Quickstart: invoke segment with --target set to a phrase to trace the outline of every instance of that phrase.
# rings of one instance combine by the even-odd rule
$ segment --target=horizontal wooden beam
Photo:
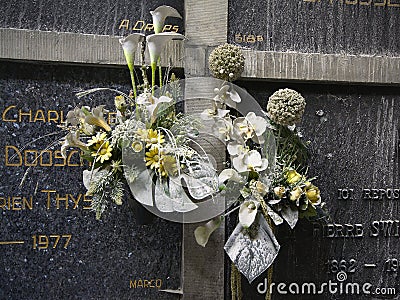
[[[276,52],[245,50],[245,70],[242,76],[245,79],[289,80],[302,81],[348,83],[377,84],[391,85],[400,83],[400,57],[332,54],[285,52]]]
[[[112,65],[124,65],[126,64],[122,49],[118,41],[119,37],[113,36],[59,32],[54,32],[18,29],[0,28],[0,59],[55,62],[68,63],[93,64]],[[179,68],[183,68],[183,43],[180,41],[173,41],[167,45],[165,50],[162,55],[161,61],[164,66],[170,65]],[[137,53],[136,63],[140,65],[139,53]]]

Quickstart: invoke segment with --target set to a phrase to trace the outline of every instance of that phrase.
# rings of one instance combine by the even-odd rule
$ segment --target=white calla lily
[[[170,6],[166,5],[161,5],[154,10],[150,11],[150,13],[153,19],[154,31],[155,33],[159,33],[163,30],[165,19],[168,17],[172,17],[182,19],[182,17],[178,11],[174,8]]]
[[[163,31],[164,24],[166,17],[171,17],[182,18],[182,17],[176,9],[170,6],[164,5],[158,7],[153,11],[149,11],[152,16],[153,21],[154,31],[156,34],[161,33],[162,29]]]
[[[135,33],[131,34],[126,37],[119,39],[119,41],[122,46],[127,63],[130,70],[133,70],[134,66],[134,62],[136,51],[137,53],[138,46],[143,40],[144,42],[145,35],[140,33]]]
[[[157,110],[158,106],[162,103],[168,103],[172,102],[173,99],[166,96],[162,96],[158,98],[157,98],[153,96],[151,99],[152,103],[151,104],[146,106],[147,109],[153,120],[155,116],[154,114],[158,111]]]
[[[242,203],[239,210],[239,221],[241,225],[245,228],[246,228],[250,227],[253,223],[256,217],[258,208],[260,204],[258,201],[254,200],[249,200]]]
[[[150,58],[151,63],[156,63],[160,57],[161,53],[168,42],[174,40],[183,40],[185,37],[181,34],[176,33],[172,32],[162,32],[164,33],[154,34],[148,35],[146,38],[148,50],[149,50]]]
[[[155,81],[155,76],[157,65],[157,63],[160,58],[161,53],[168,42],[174,40],[183,40],[184,36],[180,34],[172,32],[164,32],[162,33],[149,35],[146,37],[147,45],[149,51],[152,73],[152,87],[154,93]],[[160,87],[162,84],[162,80],[160,79]],[[160,76],[161,78],[161,69],[160,72]]]
[[[135,98],[136,98],[136,88],[134,76],[134,65],[135,55],[138,48],[138,46],[143,40],[144,42],[145,35],[143,34],[138,33],[134,33],[132,34],[131,34],[126,37],[119,39],[119,41],[122,46],[126,61],[127,61],[128,67],[129,68],[132,82],[133,90]]]

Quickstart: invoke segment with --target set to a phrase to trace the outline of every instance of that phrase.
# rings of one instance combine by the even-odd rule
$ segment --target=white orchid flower
[[[164,24],[166,17],[171,17],[182,18],[182,17],[176,9],[170,6],[164,5],[158,7],[153,11],[149,11],[152,16],[154,28],[154,31],[157,35],[159,32],[160,34],[163,29]]]
[[[241,101],[241,99],[238,93],[232,88],[231,92],[230,90],[230,86],[229,85],[225,85],[220,88],[221,89],[216,88],[215,87],[214,92],[216,95],[214,98],[215,101],[223,103],[232,102],[236,103],[240,103]]]
[[[258,208],[260,204],[259,202],[254,199],[252,199],[246,201],[242,203],[239,209],[239,221],[241,225],[245,228],[247,228],[251,226],[255,220],[257,213]]]
[[[122,46],[131,76],[133,90],[135,98],[136,98],[136,86],[134,76],[134,65],[135,55],[138,48],[139,43],[140,43],[145,40],[144,39],[145,35],[140,33],[133,33],[124,38],[119,39],[119,41]]]
[[[231,139],[232,133],[232,122],[230,118],[220,118],[222,119],[218,119],[214,124],[213,123],[212,130],[216,137],[217,137],[225,141],[229,141]]]
[[[218,109],[207,109],[203,111],[200,115],[201,119],[206,120],[211,120],[215,118],[225,118],[230,111],[230,110],[221,109],[217,108]]]
[[[249,112],[245,117],[241,117],[236,119],[233,123],[234,129],[238,135],[242,136],[246,140],[252,138],[256,142],[261,142],[261,138],[267,127],[267,121],[262,117],[256,116],[254,112]]]
[[[227,146],[228,153],[232,156],[235,156],[242,155],[248,152],[249,151],[248,147],[247,147],[243,144],[236,141],[232,142],[230,142]]]
[[[264,170],[268,167],[268,163],[267,159],[262,158],[260,153],[256,150],[252,150],[246,153],[245,153],[233,158],[233,165],[236,170],[240,173],[249,171],[253,171],[260,172]]]

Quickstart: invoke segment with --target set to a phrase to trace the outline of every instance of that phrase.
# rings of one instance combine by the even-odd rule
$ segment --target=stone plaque
[[[379,87],[315,85],[255,82],[243,82],[238,84],[245,87],[265,107],[269,96],[279,88],[289,87],[301,92],[307,102],[306,111],[302,122],[299,126],[305,141],[310,140],[310,150],[309,175],[319,177],[313,182],[320,187],[322,199],[328,206],[331,219],[323,225],[301,221],[292,232],[286,224],[276,228],[276,235],[281,247],[273,271],[272,299],[398,299],[400,292],[399,278],[400,238],[399,202],[400,198],[399,154],[399,130],[400,112],[398,104],[400,92],[400,88]],[[250,285],[242,278],[244,299],[265,299],[267,272]]]
[[[152,17],[149,12],[161,5],[170,5],[177,9],[183,17],[183,1],[169,0],[164,1],[156,0],[145,1],[145,0],[130,1],[126,0],[108,1],[99,1],[91,0],[87,1],[71,0],[65,1],[57,0],[55,1],[43,0],[38,1],[8,1],[2,5],[2,9],[0,13],[0,28],[12,28],[62,32],[68,32],[92,34],[107,35],[125,35],[136,32],[149,33],[153,33]],[[183,21],[175,18],[167,18],[164,30],[171,31],[183,32]]]
[[[290,1],[268,0],[255,2],[251,1],[229,0],[229,15],[228,40],[232,43],[258,50],[277,51],[291,51],[311,53],[336,53],[382,55],[391,55],[398,56],[400,52],[400,41],[398,37],[400,22],[400,0],[294,0]]]
[[[97,87],[112,87],[126,92],[130,89],[128,71],[124,69],[42,65],[21,63],[1,62],[0,67],[0,129],[1,135],[0,150],[0,220],[2,231],[0,238],[0,267],[2,278],[0,285],[0,299],[177,299],[177,295],[160,291],[164,289],[178,289],[181,284],[181,243],[182,229],[181,225],[158,218],[148,225],[139,225],[126,200],[121,206],[110,205],[99,222],[95,218],[95,213],[90,210],[91,200],[82,183],[82,168],[77,151],[69,150],[66,160],[61,157],[60,146],[56,141],[60,134],[51,135],[61,129],[56,127],[64,120],[68,111],[76,106],[87,105],[93,106],[106,103],[106,108],[113,109],[114,93],[99,93],[80,99],[74,97],[77,91]],[[115,115],[111,110],[106,118],[111,124]],[[20,183],[30,166],[24,184],[19,188]]]

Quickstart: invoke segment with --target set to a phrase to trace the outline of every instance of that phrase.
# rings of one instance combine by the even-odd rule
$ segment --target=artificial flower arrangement
[[[270,98],[265,111],[256,105],[256,109],[240,115],[239,105],[248,106],[248,99],[232,81],[238,79],[244,68],[244,58],[240,48],[229,44],[222,45],[213,50],[209,59],[211,73],[217,78],[213,82],[216,87],[211,91],[214,95],[209,108],[198,116],[178,111],[178,104],[185,101],[183,82],[172,76],[165,81],[169,83],[164,86],[160,56],[167,42],[173,40],[184,40],[184,35],[170,32],[161,32],[166,17],[181,17],[173,7],[161,6],[152,12],[155,33],[150,35],[132,34],[120,40],[131,76],[132,92],[126,93],[106,88],[97,88],[76,94],[80,97],[103,90],[111,90],[117,93],[114,102],[117,113],[117,124],[110,126],[105,119],[105,104],[92,108],[84,106],[68,112],[66,124],[61,127],[68,132],[63,139],[61,148],[63,155],[71,147],[80,148],[81,158],[89,162],[89,168],[83,171],[83,180],[88,195],[92,195],[92,207],[99,219],[109,203],[122,204],[127,185],[137,201],[168,219],[170,215],[190,214],[192,221],[211,220],[196,229],[194,235],[199,245],[205,246],[210,236],[219,226],[225,216],[233,212],[238,211],[238,225],[226,242],[225,249],[237,269],[251,282],[271,266],[278,253],[280,247],[272,228],[285,222],[293,229],[299,218],[318,219],[326,216],[319,189],[307,175],[307,147],[296,130],[295,124],[301,120],[305,107],[305,99],[296,91],[289,89],[278,90]],[[209,155],[197,140],[204,121],[210,124],[211,132],[225,145],[228,157],[223,170],[218,170]],[[142,73],[143,84],[137,85],[134,64],[136,52],[141,45]],[[150,55],[151,81],[148,80],[144,60],[146,44]],[[203,208],[200,203],[205,199],[211,199]],[[204,217],[205,211],[212,211],[212,216]],[[218,209],[207,209],[207,205],[216,205]]]

